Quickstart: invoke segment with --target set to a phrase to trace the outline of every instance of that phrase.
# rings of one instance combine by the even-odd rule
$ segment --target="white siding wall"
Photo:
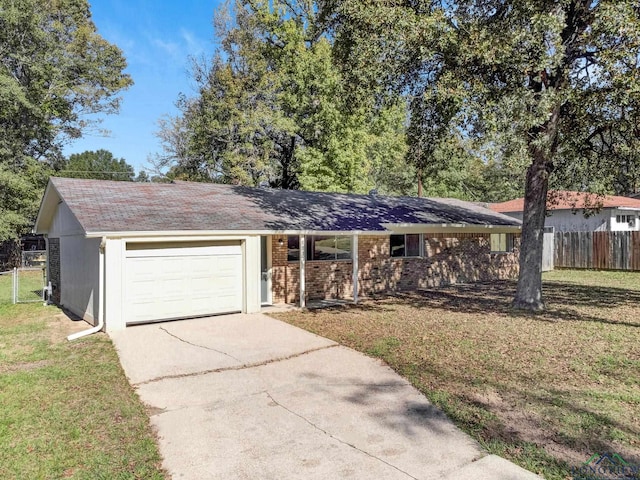
[[[503,213],[508,216],[519,220],[522,221],[523,217],[522,213],[520,212],[509,212],[507,213]]]
[[[580,209],[575,214],[570,210],[555,210],[551,211],[545,222],[545,226],[553,226],[556,232],[560,231],[564,232],[581,231],[607,231],[609,228],[610,215],[611,215],[610,209],[604,209],[599,212],[586,218]]]
[[[246,313],[256,313],[261,311],[261,267],[260,244],[260,236],[245,237],[243,244],[244,248],[243,256],[244,260],[244,278],[243,311]]]
[[[60,243],[60,304],[75,314],[93,324],[97,323],[98,313],[98,283],[99,239],[85,239],[82,228],[65,203],[59,203],[55,213],[48,234],[48,238],[58,238]]]
[[[126,328],[126,321],[124,317],[124,273],[125,251],[125,241],[121,239],[111,239],[106,239],[105,252],[105,326],[106,332],[113,331],[122,330]]]
[[[545,222],[545,226],[550,227],[554,227],[556,232],[591,231],[623,231],[630,230],[626,224],[618,224],[615,222],[616,214],[636,214],[639,212],[624,210],[603,209],[599,212],[586,218],[580,209],[574,213],[570,210],[554,210],[549,212]],[[522,221],[522,213],[516,212],[505,214]],[[636,230],[638,230],[640,221],[636,221]]]
[[[57,209],[51,224],[48,234],[49,237],[57,237],[75,235],[82,235],[84,233],[79,223],[73,215],[65,203],[60,203]]]
[[[100,239],[87,239],[80,235],[60,237],[60,264],[61,304],[77,315],[95,325],[98,318],[99,258],[99,251]]]

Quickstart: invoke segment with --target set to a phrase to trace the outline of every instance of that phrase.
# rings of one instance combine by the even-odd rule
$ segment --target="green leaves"
[[[335,61],[332,42],[319,24],[315,3],[302,2],[235,2],[233,12],[218,12],[215,23],[221,46],[210,63],[198,62],[193,63],[193,76],[198,83],[198,94],[195,98],[178,100],[181,116],[163,121],[159,135],[165,142],[163,165],[172,164],[170,174],[186,179],[257,185],[263,183],[282,188],[298,188],[362,193],[386,185],[386,177],[380,173],[382,161],[391,166],[404,156],[403,115],[393,114],[381,122],[373,104],[366,108],[351,108],[349,97],[353,86],[346,81]],[[390,156],[382,160],[374,151],[383,147]],[[392,143],[393,149],[381,146],[381,138]]]
[[[16,237],[16,232],[26,232],[31,226],[32,219],[35,219],[41,196],[42,190],[33,186],[45,185],[47,176],[47,172],[42,165],[32,159],[27,159],[20,169],[15,169],[0,163],[0,240],[6,240]]]
[[[88,151],[78,154],[72,154],[68,159],[63,162],[57,170],[56,174],[64,177],[75,178],[84,178],[125,181],[133,181],[135,175],[134,168],[123,159],[114,158],[112,153],[103,149],[95,151]]]
[[[368,91],[374,90],[382,97],[392,90],[411,97],[411,125],[409,131],[411,158],[419,166],[431,161],[440,138],[455,135],[456,129],[464,131],[480,142],[493,143],[498,139],[505,141],[503,152],[509,152],[510,136],[548,152],[558,165],[572,165],[572,178],[579,170],[581,189],[594,181],[588,167],[591,162],[602,163],[602,156],[612,159],[606,169],[612,173],[606,187],[609,192],[626,193],[631,188],[620,183],[617,165],[640,164],[638,157],[630,159],[627,153],[638,150],[637,122],[637,103],[640,96],[640,72],[637,65],[640,52],[640,29],[637,5],[633,1],[564,2],[508,1],[504,0],[400,3],[389,0],[353,0],[336,3],[327,2],[322,16],[334,29],[337,51],[347,78],[360,93],[351,93],[355,99],[366,99]],[[539,134],[555,111],[559,118],[557,134],[545,138]],[[556,168],[554,182],[561,184],[565,181],[562,169]],[[593,141],[605,129],[611,140]]]
[[[124,72],[126,62],[119,49],[99,36],[91,19],[89,5],[86,0],[0,0],[0,131],[0,165],[6,196],[16,194],[0,213],[0,240],[17,236],[26,230],[34,218],[40,196],[46,182],[47,168],[60,158],[61,144],[71,138],[78,138],[91,123],[85,115],[101,112],[113,113],[118,110],[119,103],[118,92],[132,84],[131,78]]]

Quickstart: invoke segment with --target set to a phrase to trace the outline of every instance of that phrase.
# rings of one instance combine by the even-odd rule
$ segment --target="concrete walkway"
[[[249,315],[239,314],[133,327],[111,335],[128,378],[152,412],[151,423],[157,430],[165,467],[175,479],[438,479],[475,480],[540,479],[533,474],[499,457],[487,454],[469,437],[460,431],[407,382],[382,363],[325,339],[261,314]]]

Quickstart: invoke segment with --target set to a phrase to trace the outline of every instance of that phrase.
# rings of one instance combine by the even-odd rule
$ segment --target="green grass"
[[[384,360],[420,390],[461,428],[470,434],[490,452],[503,456],[548,479],[563,480],[571,477],[571,466],[578,466],[595,453],[616,452],[630,463],[640,464],[640,273],[563,270],[545,273],[544,292],[547,310],[539,315],[511,310],[510,303],[516,286],[511,282],[457,286],[363,302],[358,306],[278,314],[279,318]]]
[[[19,271],[18,294],[19,301],[24,302],[40,301],[42,299],[43,277],[43,271],[40,269],[24,270]],[[13,299],[13,276],[10,272],[9,274],[0,275],[0,304],[5,304],[12,303]]]
[[[84,479],[162,479],[166,477],[160,466],[161,461],[145,409],[125,377],[112,344],[106,335],[99,334],[74,342],[65,341],[71,322],[60,316],[57,307],[44,307],[40,304],[25,304],[11,305],[0,303],[0,430],[0,478],[49,479],[67,478]]]

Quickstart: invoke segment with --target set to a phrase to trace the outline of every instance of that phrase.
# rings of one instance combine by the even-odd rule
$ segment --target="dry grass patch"
[[[423,392],[461,427],[470,433],[488,449],[548,478],[561,479],[570,476],[570,467],[579,465],[596,452],[616,452],[629,462],[640,465],[640,275],[634,273],[557,271],[545,275],[546,313],[525,315],[509,308],[516,284],[509,282],[479,285],[464,285],[384,298],[350,307],[278,314],[279,318],[384,360]]]

